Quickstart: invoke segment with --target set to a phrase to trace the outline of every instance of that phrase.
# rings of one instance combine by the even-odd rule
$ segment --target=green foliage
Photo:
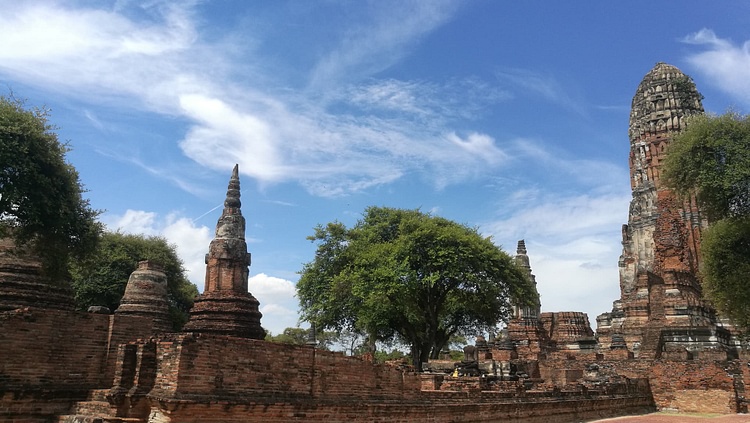
[[[706,296],[711,300],[722,314],[730,318],[739,327],[750,332],[750,286],[748,278],[750,274],[750,116],[729,112],[720,116],[698,116],[690,118],[687,128],[675,138],[670,147],[664,166],[664,181],[685,199],[695,195],[701,210],[706,213],[711,224],[702,234],[701,249],[701,277]]]
[[[315,260],[304,265],[297,287],[303,320],[314,321],[320,327],[365,333],[373,340],[389,342],[397,339],[411,346],[412,361],[418,365],[431,357],[435,358],[453,335],[471,333],[494,326],[509,315],[511,297],[528,301],[532,298],[533,287],[510,257],[472,228],[415,210],[369,207],[362,218],[351,230],[339,222],[317,227],[311,239],[318,244]]]
[[[309,338],[309,329],[305,329],[297,327],[293,328],[288,326],[280,335],[272,335],[271,333],[267,333],[265,341],[276,342],[297,345],[307,345]],[[332,332],[320,332],[316,334],[316,347],[320,349],[328,350],[336,339],[336,333]]]
[[[727,217],[750,215],[750,117],[731,112],[720,116],[701,115],[690,118],[686,129],[676,136],[671,144],[663,168],[664,179],[668,185],[685,198],[695,194],[700,207],[707,215],[712,222]]]
[[[746,329],[750,328],[750,215],[739,218],[729,218],[720,220],[709,227],[703,234],[701,244],[703,285],[706,293],[720,312],[731,319],[735,325]]]
[[[42,258],[45,270],[55,278],[65,276],[66,265],[71,256],[80,258],[94,250],[101,226],[95,219],[99,213],[91,208],[88,201],[82,198],[83,189],[76,171],[66,160],[67,145],[59,142],[53,126],[48,123],[48,111],[41,109],[26,110],[23,103],[15,99],[0,97],[0,237],[12,236],[18,245],[30,243],[36,253]]]
[[[381,351],[376,351],[374,354],[374,358],[375,362],[379,363],[383,363],[387,361],[402,360],[407,358],[407,354],[402,351],[397,349],[393,349],[389,352]]]
[[[187,320],[189,311],[198,292],[196,286],[187,279],[186,272],[174,246],[169,244],[164,238],[106,232],[101,236],[97,251],[85,260],[73,263],[70,267],[77,306],[81,309],[85,309],[92,305],[106,306],[113,310],[118,307],[131,273],[136,270],[138,261],[149,260],[157,263],[162,266],[167,277],[170,313],[175,329],[179,329]]]

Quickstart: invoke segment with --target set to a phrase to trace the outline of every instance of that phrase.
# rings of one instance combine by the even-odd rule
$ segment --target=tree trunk
[[[422,372],[421,359],[421,352],[418,347],[416,343],[412,343],[410,350],[410,354],[413,366],[417,372]]]

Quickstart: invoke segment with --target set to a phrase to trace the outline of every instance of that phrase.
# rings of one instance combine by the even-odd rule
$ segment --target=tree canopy
[[[712,222],[724,218],[750,215],[750,116],[745,116],[732,112],[720,116],[700,115],[689,118],[687,128],[677,135],[670,145],[663,169],[663,176],[669,186],[684,197],[695,195],[701,209]]]
[[[701,271],[703,287],[707,297],[711,299],[719,311],[736,325],[746,331],[750,331],[750,216],[739,218],[722,219],[716,222],[704,233],[701,242],[701,254],[702,258]]]
[[[750,332],[750,116],[743,116],[733,111],[720,116],[703,115],[690,118],[686,129],[675,137],[669,149],[664,166],[664,178],[668,185],[684,198],[695,195],[699,206],[709,219],[709,227],[702,232],[701,247],[701,276],[705,294],[723,315],[727,316],[740,328]]]
[[[534,288],[521,270],[516,267],[512,258],[473,228],[415,210],[370,207],[351,229],[339,222],[316,227],[315,232],[309,239],[318,244],[315,259],[304,265],[297,287],[303,319],[314,322],[321,328],[353,330],[367,334],[371,339],[386,342],[396,339],[410,345],[412,360],[418,367],[429,358],[436,358],[452,336],[458,334],[469,334],[493,327],[510,314],[511,300],[527,302],[533,298]]]
[[[18,245],[29,244],[42,259],[46,271],[53,276],[63,276],[70,257],[83,257],[94,249],[101,225],[95,220],[99,212],[91,208],[88,201],[82,198],[83,189],[76,170],[66,160],[67,144],[59,142],[53,126],[48,123],[48,111],[43,109],[25,109],[22,101],[0,96],[0,236],[14,238]]]
[[[72,276],[76,303],[79,308],[84,310],[93,305],[105,306],[113,310],[117,308],[124,293],[130,274],[136,270],[138,262],[144,260],[154,261],[162,266],[167,277],[170,313],[175,329],[179,329],[187,320],[189,311],[198,292],[196,286],[188,280],[183,264],[177,254],[175,246],[168,243],[165,238],[125,234],[117,232],[105,232],[101,237],[97,251],[84,260],[71,263],[70,270]]]

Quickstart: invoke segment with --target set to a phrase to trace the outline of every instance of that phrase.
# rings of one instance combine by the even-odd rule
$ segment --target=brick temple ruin
[[[207,253],[205,290],[196,301],[183,332],[170,334],[167,321],[166,277],[158,264],[142,261],[131,276],[119,308],[113,313],[95,309],[88,313],[74,311],[70,286],[41,277],[39,260],[20,251],[7,240],[0,243],[0,422],[138,422],[142,423],[259,421],[378,422],[573,422],[666,409],[688,412],[736,413],[748,411],[744,395],[750,357],[733,334],[733,328],[703,299],[697,273],[701,230],[707,224],[693,201],[682,202],[659,183],[660,164],[673,134],[682,129],[688,116],[702,112],[701,97],[690,79],[674,67],[660,62],[645,76],[634,96],[630,120],[630,171],[633,194],[627,224],[623,226],[623,252],[619,262],[621,295],[609,312],[596,317],[597,331],[592,331],[587,315],[579,312],[541,312],[541,302],[513,307],[513,316],[501,334],[466,347],[463,362],[433,361],[425,374],[304,346],[265,342],[258,302],[248,291],[249,254],[245,240],[245,220],[241,212],[239,171],[233,169],[223,210]],[[515,261],[535,280],[524,241],[519,242]]]

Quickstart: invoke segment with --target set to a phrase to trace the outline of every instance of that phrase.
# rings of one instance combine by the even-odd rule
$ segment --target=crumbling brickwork
[[[601,348],[609,349],[613,338],[623,339],[629,351],[643,358],[659,358],[665,351],[678,349],[696,351],[707,349],[724,350],[730,358],[736,355],[736,343],[720,322],[713,308],[703,299],[698,274],[701,229],[707,225],[693,199],[681,202],[661,181],[661,166],[674,135],[683,129],[689,116],[703,112],[700,95],[691,79],[675,67],[664,63],[658,63],[642,80],[633,98],[629,132],[631,150],[629,162],[633,198],[630,205],[628,224],[623,226],[623,252],[619,260],[621,297],[614,303],[612,311],[597,317],[597,335]]]

